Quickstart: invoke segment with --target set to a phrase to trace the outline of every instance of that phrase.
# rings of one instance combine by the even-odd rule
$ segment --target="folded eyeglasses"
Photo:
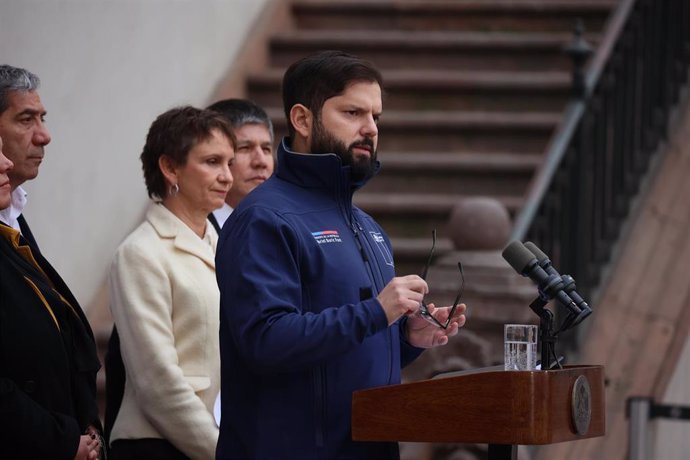
[[[461,262],[457,263],[460,274],[460,286],[455,299],[453,305],[445,322],[443,324],[433,316],[424,300],[421,301],[418,312],[420,316],[429,322],[440,328],[445,329],[449,326],[454,315],[464,290],[464,277],[463,268]],[[426,281],[427,276],[433,257],[436,244],[436,231],[435,228],[432,232],[432,244],[431,249],[422,273],[420,277]]]

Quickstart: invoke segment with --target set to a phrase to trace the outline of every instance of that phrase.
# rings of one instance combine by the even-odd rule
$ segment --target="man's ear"
[[[306,140],[311,137],[314,118],[312,112],[305,106],[301,104],[295,104],[290,111],[290,121],[297,135]]]
[[[170,186],[173,185],[178,184],[177,173],[177,167],[175,163],[169,156],[165,155],[161,155],[158,160],[159,169],[163,175]]]

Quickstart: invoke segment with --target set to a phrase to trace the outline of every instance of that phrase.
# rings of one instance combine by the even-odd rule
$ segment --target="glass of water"
[[[537,340],[538,326],[534,325],[514,324],[506,324],[504,327],[504,366],[505,370],[531,371],[536,369],[537,345]]]

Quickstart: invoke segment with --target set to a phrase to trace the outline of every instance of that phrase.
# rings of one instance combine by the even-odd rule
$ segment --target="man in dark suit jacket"
[[[0,210],[0,422],[0,458],[94,459],[105,452],[101,447],[100,436],[101,432],[96,399],[96,374],[100,366],[92,331],[80,306],[62,279],[41,253],[22,212],[27,200],[21,184],[37,177],[39,168],[51,138],[45,124],[46,111],[38,94],[39,80],[31,71],[6,65],[0,65],[0,137],[3,141],[3,153],[15,164],[8,173],[12,195],[10,207]]]

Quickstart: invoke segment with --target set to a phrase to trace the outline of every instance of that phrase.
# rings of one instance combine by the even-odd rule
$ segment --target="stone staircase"
[[[393,239],[398,273],[419,272],[430,245],[430,229],[439,229],[439,256],[453,247],[444,228],[455,202],[469,196],[490,196],[501,202],[512,216],[522,205],[525,191],[540,161],[550,136],[559,121],[570,90],[570,62],[562,49],[571,42],[576,21],[582,19],[589,42],[595,44],[615,0],[292,0],[289,9],[292,28],[273,34],[269,40],[268,67],[247,77],[247,96],[269,110],[279,136],[286,131],[280,96],[280,83],[285,67],[305,55],[323,49],[341,49],[371,60],[383,73],[385,86],[384,111],[380,123],[379,156],[383,165],[380,175],[356,195],[356,203],[376,218]]]

